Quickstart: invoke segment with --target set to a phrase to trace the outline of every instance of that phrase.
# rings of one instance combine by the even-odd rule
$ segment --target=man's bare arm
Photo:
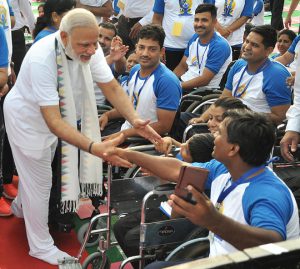
[[[162,157],[149,155],[144,153],[117,148],[116,150],[118,155],[119,156],[135,164],[144,168],[151,173],[163,179],[168,180],[173,182],[177,182],[180,172],[181,166],[185,164],[186,165],[190,165],[174,158],[166,157]]]
[[[287,51],[284,54],[276,58],[275,57],[275,61],[279,62],[285,66],[286,66],[291,63],[293,62],[294,58],[295,55]]]
[[[286,117],[286,113],[290,106],[291,105],[281,105],[277,106],[271,107],[271,113],[267,113],[267,115],[271,118],[272,122],[273,122],[277,125],[281,124],[282,122]]]
[[[163,18],[163,14],[159,14],[154,12],[152,20],[152,23],[155,24],[162,25]]]
[[[186,63],[187,57],[185,56],[183,56],[180,62],[177,66],[173,71],[173,72],[179,79],[188,69],[188,67]]]
[[[190,80],[182,82],[181,87],[182,85],[182,89],[187,90],[192,90],[199,87],[206,86],[208,85],[215,75],[216,74],[206,68],[204,68],[202,75]]]
[[[104,17],[108,17],[112,16],[113,12],[113,9],[111,1],[109,0],[104,4],[100,7],[97,7],[86,5],[81,4],[79,0],[78,0],[76,6],[77,7],[84,8],[88,10],[94,14],[95,16]]]
[[[0,68],[0,88],[3,88],[7,82],[8,76],[8,69],[6,68]]]

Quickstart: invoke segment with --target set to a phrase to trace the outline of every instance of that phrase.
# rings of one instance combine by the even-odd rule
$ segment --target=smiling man
[[[182,165],[190,165],[207,169],[209,172],[206,184],[206,189],[211,189],[209,198],[202,192],[197,191],[197,186],[188,186],[187,190],[191,193],[196,202],[195,204],[187,202],[176,195],[172,194],[169,202],[175,212],[186,217],[195,224],[207,228],[210,232],[210,257],[226,254],[263,244],[272,243],[299,237],[299,219],[297,203],[290,189],[276,175],[267,165],[269,157],[276,139],[274,125],[265,115],[244,109],[242,110],[229,110],[225,112],[223,120],[215,134],[214,147],[212,155],[215,159],[205,163],[185,163],[175,158],[156,156],[134,151],[117,148],[116,151],[118,155],[144,168],[152,174],[169,181],[178,182]],[[133,230],[128,233],[118,234],[117,239],[123,250],[127,248],[127,254],[133,246]],[[157,263],[145,268],[164,268],[174,265],[174,261]],[[118,227],[125,231],[131,226],[134,219],[125,223],[122,219],[118,221],[124,225]],[[196,265],[189,268],[198,268]],[[157,217],[151,220],[157,220]]]
[[[205,86],[215,88],[219,87],[221,79],[232,59],[230,44],[225,39],[215,32],[215,26],[217,22],[216,17],[216,6],[209,4],[201,4],[195,9],[194,24],[194,30],[196,32],[189,42],[182,59],[178,66],[174,69],[174,73],[183,81],[181,85],[183,90],[188,91],[192,90],[195,88]]]
[[[58,149],[61,153],[62,196],[60,212],[66,213],[75,211],[78,204],[79,190],[83,191],[85,195],[100,195],[102,183],[102,162],[98,157],[108,160],[113,163],[128,166],[128,162],[116,157],[106,157],[105,152],[123,141],[120,137],[112,141],[101,142],[93,85],[93,80],[97,83],[107,98],[134,127],[138,128],[141,135],[153,139],[160,139],[156,132],[137,116],[130,101],[113,76],[101,49],[97,49],[99,32],[97,22],[93,14],[86,10],[77,8],[71,11],[62,19],[59,31],[46,37],[32,46],[24,59],[17,82],[7,96],[4,105],[4,113],[8,137],[20,179],[18,197],[12,202],[12,211],[18,217],[24,218],[30,251],[29,255],[53,264],[58,264],[58,259],[69,255],[60,250],[55,246],[48,227],[49,198],[52,181],[52,172],[51,165],[59,137],[60,141]],[[77,129],[77,122],[81,120],[81,133]],[[80,152],[80,172],[78,168],[78,148]]]
[[[286,79],[291,75],[283,65],[276,62],[271,61],[268,57],[275,47],[277,34],[275,30],[269,25],[263,25],[252,28],[242,47],[242,59],[239,59],[232,67],[227,78],[227,82],[223,91],[221,97],[232,96],[239,99],[253,111],[258,112],[266,113],[275,124],[279,124],[285,119],[287,111],[291,103],[291,92],[286,83]],[[204,122],[208,120],[209,110],[197,119],[192,119],[198,122]]]

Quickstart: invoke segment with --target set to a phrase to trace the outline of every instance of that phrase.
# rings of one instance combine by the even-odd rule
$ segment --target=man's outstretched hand
[[[92,147],[91,153],[101,158],[111,164],[117,166],[128,167],[128,168],[132,167],[132,164],[126,160],[117,155],[115,150],[117,146],[124,142],[124,136],[125,135],[121,134],[116,137],[102,142],[100,142],[94,143]]]
[[[154,144],[161,143],[163,142],[161,136],[149,125],[150,121],[151,120],[144,121],[146,120],[137,119],[133,121],[133,126],[136,130],[139,135],[150,141]]]

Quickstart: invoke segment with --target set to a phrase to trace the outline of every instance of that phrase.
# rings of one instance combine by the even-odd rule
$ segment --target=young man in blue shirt
[[[175,75],[164,65],[160,62],[165,50],[163,46],[165,35],[163,28],[157,25],[147,25],[142,28],[139,34],[138,41],[136,48],[136,53],[138,57],[139,63],[132,68],[130,72],[128,84],[128,92],[137,113],[143,119],[150,120],[150,124],[157,133],[162,134],[168,133],[171,129],[180,100],[181,96],[181,90],[179,81]],[[103,135],[108,135],[114,133],[111,137],[118,135],[119,131],[127,137],[137,136],[137,133],[127,120],[122,126],[117,126],[113,129],[105,128],[109,120],[117,119],[121,117],[120,113],[115,108],[103,114],[99,119],[101,130]]]
[[[276,125],[280,124],[286,117],[286,113],[291,104],[291,91],[286,83],[286,79],[291,76],[288,71],[282,64],[269,60],[268,57],[275,47],[276,41],[276,30],[269,25],[263,25],[252,28],[243,45],[241,57],[232,67],[228,75],[226,85],[220,98],[228,96],[232,96],[239,99],[253,111],[258,112],[266,113]],[[205,122],[208,118],[209,111],[207,111],[198,118],[191,119],[189,123]]]
[[[206,86],[213,88],[218,88],[223,75],[232,60],[232,55],[230,46],[226,39],[215,32],[215,28],[217,21],[216,17],[217,13],[216,7],[211,4],[201,4],[196,8],[194,18],[194,30],[196,32],[190,40],[186,49],[183,57],[178,66],[174,69],[174,73],[182,80],[181,86],[184,91],[189,91],[195,88]]]
[[[275,141],[275,132],[273,124],[265,115],[245,110],[230,110],[225,113],[225,118],[218,128],[218,132],[215,137],[213,155],[215,159],[207,163],[195,163],[191,165],[209,169],[209,174],[206,184],[206,188],[211,190],[210,198],[196,190],[193,186],[188,186],[187,190],[191,193],[196,203],[192,204],[175,195],[171,195],[169,203],[175,212],[188,218],[195,224],[208,229],[213,240],[210,241],[210,256],[214,256],[233,252],[237,250],[299,237],[299,220],[297,204],[293,195],[289,189],[266,164],[268,160]],[[161,178],[176,182],[178,181],[180,170],[183,164],[190,165],[173,158],[152,156],[145,154],[116,148],[115,153],[131,162],[135,163]],[[161,263],[150,268],[163,268],[171,264]]]

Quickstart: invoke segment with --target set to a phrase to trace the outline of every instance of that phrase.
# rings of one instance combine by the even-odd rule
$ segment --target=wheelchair
[[[169,252],[179,244],[196,236],[207,236],[207,231],[196,226],[184,218],[150,223],[145,223],[145,217],[147,213],[148,207],[159,206],[160,202],[166,199],[165,196],[173,192],[174,185],[155,177],[150,176],[146,178],[141,178],[112,180],[112,167],[108,165],[107,197],[106,202],[107,212],[97,215],[92,218],[86,231],[85,236],[78,254],[75,258],[65,258],[59,262],[59,268],[62,269],[110,268],[110,262],[107,257],[107,250],[113,246],[117,245],[117,242],[113,241],[111,235],[111,217],[125,212],[129,213],[139,208],[142,208],[141,228],[140,255],[137,257],[130,257],[122,262],[121,269],[128,263],[136,260],[140,260],[140,268],[143,268],[144,260],[149,259],[165,258]],[[80,260],[91,235],[99,237],[99,241],[98,251],[91,254],[86,259],[81,266]],[[97,227],[98,222],[104,219],[106,223],[106,227]],[[125,193],[124,188],[130,191]],[[183,230],[188,232],[186,235]]]

